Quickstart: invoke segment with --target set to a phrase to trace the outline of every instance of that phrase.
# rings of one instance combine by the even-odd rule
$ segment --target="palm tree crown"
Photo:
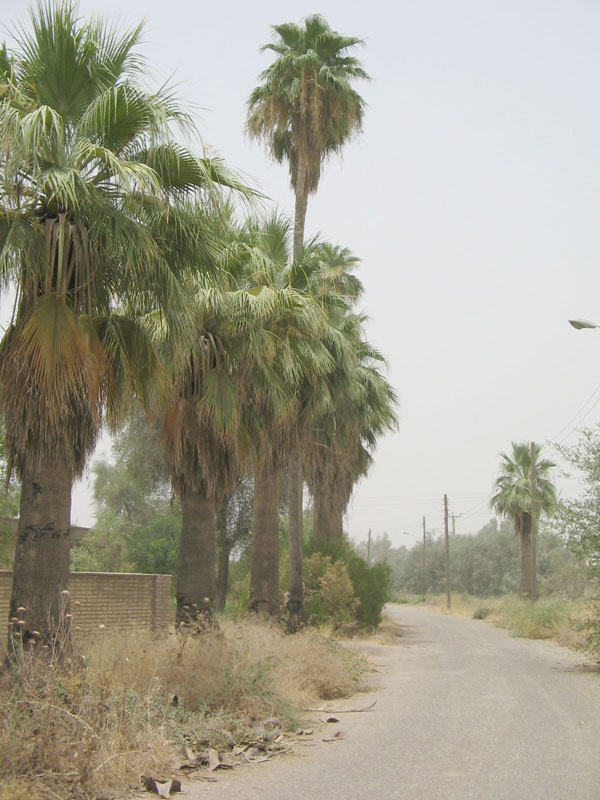
[[[75,6],[39,6],[31,15],[31,32],[22,30],[15,59],[3,53],[0,74],[4,81],[0,119],[0,281],[17,289],[15,314],[0,352],[0,401],[10,423],[9,445],[20,471],[26,459],[37,463],[58,453],[77,473],[94,442],[98,414],[104,402],[121,398],[114,380],[134,378],[136,362],[146,366],[146,378],[153,360],[143,327],[138,324],[139,313],[159,308],[171,324],[178,318],[183,329],[186,303],[177,278],[187,263],[201,255],[206,263],[211,248],[204,229],[189,212],[189,205],[203,201],[215,178],[229,180],[218,164],[198,158],[175,143],[170,127],[190,122],[167,91],[150,93],[140,88],[144,65],[136,52],[141,28],[119,37],[105,22],[81,23]],[[15,396],[14,385],[23,387]]]
[[[512,455],[501,453],[501,472],[495,482],[496,491],[489,504],[501,514],[516,517],[523,513],[530,513],[531,508],[530,472],[531,468],[530,445],[525,442],[512,442]],[[555,487],[549,479],[548,474],[555,466],[554,462],[547,459],[540,459],[541,445],[535,445],[536,498],[538,509],[549,512],[556,503],[556,496]]]
[[[288,161],[292,186],[297,187],[300,167],[306,169],[305,183],[308,194],[317,190],[322,162],[328,155],[340,151],[344,143],[361,130],[365,102],[351,86],[351,80],[369,78],[359,61],[348,53],[363,42],[360,38],[343,36],[330,28],[323,17],[314,15],[304,19],[304,26],[290,23],[273,26],[276,40],[261,48],[276,53],[278,57],[260,76],[263,82],[252,93],[249,99],[247,129],[251,137],[262,139],[277,162]]]

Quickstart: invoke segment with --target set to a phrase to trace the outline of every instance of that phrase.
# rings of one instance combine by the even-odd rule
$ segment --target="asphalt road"
[[[316,746],[303,748],[295,755],[218,774],[218,784],[188,783],[185,787],[191,800],[310,800],[328,798],[367,800],[567,800],[600,800],[600,676],[581,656],[551,643],[515,639],[486,623],[433,613],[415,607],[389,606],[390,613],[406,628],[398,646],[369,645],[369,655],[380,668],[375,692],[334,707],[341,708],[378,701],[370,712],[340,715],[341,725],[328,726],[326,733],[315,730]],[[333,744],[322,743],[321,737],[342,728],[346,738]]]

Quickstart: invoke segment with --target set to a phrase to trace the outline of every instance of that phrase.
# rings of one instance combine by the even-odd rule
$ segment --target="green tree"
[[[491,497],[490,506],[502,515],[510,517],[514,521],[515,532],[519,536],[521,548],[521,576],[520,591],[522,597],[532,599],[534,595],[533,571],[536,567],[532,557],[532,524],[530,478],[531,465],[530,446],[527,442],[512,442],[512,455],[501,453],[501,472],[495,482],[496,493]],[[547,513],[554,509],[556,502],[555,488],[548,476],[555,465],[552,461],[540,458],[541,446],[535,445],[535,452],[536,493],[537,507],[540,511]]]
[[[157,508],[155,512],[147,521],[134,525],[128,532],[126,538],[126,557],[133,571],[154,574],[176,574],[179,552],[181,528],[181,508],[165,504]]]
[[[173,333],[186,331],[186,296],[177,277],[195,253],[210,248],[202,229],[189,229],[186,203],[202,202],[215,179],[229,180],[216,163],[200,159],[177,144],[170,129],[175,125],[191,130],[187,116],[179,109],[169,89],[146,92],[147,68],[137,51],[142,28],[120,35],[103,21],[83,22],[76,6],[69,3],[37,6],[32,13],[29,28],[20,28],[15,52],[2,57],[3,85],[0,94],[0,275],[3,282],[17,286],[16,312],[0,345],[0,409],[6,421],[8,453],[22,484],[19,527],[10,615],[20,606],[26,607],[25,643],[36,629],[49,639],[60,618],[61,594],[68,586],[71,485],[94,446],[104,410],[116,414],[133,389],[147,403],[159,386],[159,363],[138,312],[165,309],[164,321]]]
[[[167,467],[159,436],[158,423],[150,420],[139,403],[134,403],[123,425],[112,437],[111,458],[97,460],[93,466],[96,522],[84,539],[71,549],[71,565],[73,570],[84,571],[175,573],[176,565],[172,554],[178,552],[179,534],[173,536],[172,527],[180,525],[182,513],[178,502],[173,503]]]

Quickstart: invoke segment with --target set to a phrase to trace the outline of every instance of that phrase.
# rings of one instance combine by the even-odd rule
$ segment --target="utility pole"
[[[530,484],[531,506],[531,591],[530,600],[534,602],[537,598],[537,507],[536,484],[536,451],[535,444],[532,440],[530,444],[530,473],[529,478]]]
[[[426,570],[426,519],[424,515],[422,519],[423,533],[423,542],[422,565],[423,591],[423,600],[425,600],[427,591]]]
[[[448,509],[448,499],[446,493],[444,496],[444,518],[445,540],[446,573],[446,583],[447,605],[447,609],[449,610],[451,606],[450,574],[449,549]]]
[[[452,534],[453,538],[456,535],[455,524],[456,519],[462,516],[462,514],[451,514],[449,515],[452,521]]]
[[[368,534],[367,558],[367,563],[370,564],[370,558],[371,538],[371,529],[369,529]]]

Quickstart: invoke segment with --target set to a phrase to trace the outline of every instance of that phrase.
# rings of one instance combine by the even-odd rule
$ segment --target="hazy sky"
[[[83,0],[81,14],[97,12],[117,20],[123,29],[146,19],[144,53],[157,80],[173,79],[183,100],[196,108],[203,141],[250,177],[285,211],[294,206],[286,169],[270,163],[263,150],[243,137],[246,99],[271,56],[258,50],[270,37],[270,25],[321,12],[340,33],[365,37],[360,56],[373,81],[359,88],[368,103],[363,135],[325,168],[317,195],[309,201],[307,235],[319,232],[362,258],[361,278],[365,286],[364,309],[370,316],[369,337],[389,358],[391,379],[400,397],[400,431],[381,442],[371,474],[356,490],[347,526],[353,538],[388,532],[395,545],[409,544],[420,535],[422,514],[429,528],[442,529],[442,497],[447,492],[458,532],[475,532],[490,516],[487,506],[501,451],[514,440],[574,440],[577,423],[594,424],[600,417],[594,392],[600,383],[600,331],[573,331],[566,319],[578,316],[600,321],[600,172],[599,149],[600,3],[593,0],[402,0],[356,4],[324,0],[316,7],[289,0],[230,3],[141,0]],[[0,0],[5,37],[13,20],[26,21],[27,2]],[[82,492],[74,499],[73,520],[84,525],[90,518],[89,501]]]

